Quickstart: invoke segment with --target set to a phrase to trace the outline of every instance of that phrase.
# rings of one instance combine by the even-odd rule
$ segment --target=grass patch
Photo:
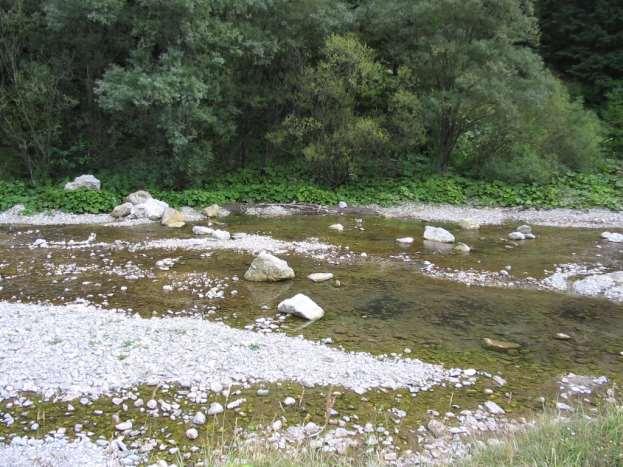
[[[505,466],[587,467],[602,466],[623,466],[623,407],[611,404],[604,407],[598,415],[589,418],[583,413],[579,412],[566,421],[561,421],[550,415],[543,418],[536,428],[506,440],[499,446],[480,449],[467,461],[463,464],[464,467]]]

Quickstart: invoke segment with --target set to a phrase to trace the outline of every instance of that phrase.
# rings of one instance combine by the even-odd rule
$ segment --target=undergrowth
[[[274,172],[267,174],[259,171],[245,170],[216,179],[200,188],[181,190],[164,190],[158,187],[132,185],[102,178],[104,190],[100,192],[79,191],[65,192],[61,184],[32,187],[20,181],[0,181],[0,211],[21,203],[25,205],[29,213],[56,209],[76,213],[108,213],[129,192],[138,188],[147,188],[156,197],[175,207],[184,206],[200,207],[214,203],[243,202],[302,203],[333,205],[342,200],[354,205],[376,204],[386,206],[406,202],[440,203],[456,205],[465,205],[537,208],[607,208],[615,210],[623,209],[623,176],[615,170],[597,174],[582,174],[572,173],[560,176],[545,184],[512,184],[480,181],[456,176],[444,176],[434,175],[418,178],[378,179],[363,180],[334,189],[323,187],[300,177]]]

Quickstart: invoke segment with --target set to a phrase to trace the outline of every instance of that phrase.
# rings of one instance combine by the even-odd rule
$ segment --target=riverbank
[[[332,215],[341,214],[364,215],[378,215],[391,218],[411,219],[430,222],[459,223],[467,219],[482,225],[498,225],[516,223],[565,228],[623,229],[623,211],[615,211],[603,209],[532,209],[492,207],[457,206],[441,204],[406,203],[388,207],[376,205],[342,207],[292,203],[292,204],[267,203],[261,204],[247,204],[233,203],[224,206],[232,212],[261,217],[285,217],[298,214],[309,215]],[[83,225],[94,224],[124,227],[151,222],[145,219],[116,219],[108,214],[81,214],[54,210],[36,213],[31,213],[19,205],[0,213],[0,225],[12,224],[31,225]],[[196,209],[186,206],[181,209],[188,221],[198,221],[204,216]]]

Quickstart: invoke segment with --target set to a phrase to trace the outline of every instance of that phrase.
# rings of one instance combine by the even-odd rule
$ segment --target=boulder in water
[[[182,228],[185,224],[185,219],[184,215],[180,212],[172,208],[166,208],[162,217],[161,224],[164,226],[172,228]]]
[[[480,229],[480,224],[475,220],[470,218],[466,218],[459,222],[459,226],[464,230],[476,230]]]
[[[168,204],[162,201],[152,198],[140,204],[134,205],[133,214],[136,218],[144,218],[152,220],[158,220],[162,218],[166,210],[169,206]]]
[[[601,234],[601,238],[614,243],[623,243],[623,234],[620,233],[604,232]]]
[[[505,341],[489,338],[484,338],[483,341],[485,347],[489,349],[504,352],[521,348],[521,344]]]
[[[291,279],[295,277],[295,273],[285,260],[278,258],[267,252],[261,252],[253,261],[244,276],[246,280],[254,282],[274,282]]]
[[[424,239],[430,241],[442,243],[454,243],[455,239],[454,235],[442,228],[430,226],[426,226],[424,233]]]
[[[282,313],[290,314],[312,321],[318,320],[324,316],[324,310],[308,297],[303,294],[298,294],[291,298],[283,301],[278,306],[278,311]]]
[[[149,192],[142,190],[140,190],[130,194],[126,197],[125,201],[134,205],[138,205],[144,203],[153,198]]]

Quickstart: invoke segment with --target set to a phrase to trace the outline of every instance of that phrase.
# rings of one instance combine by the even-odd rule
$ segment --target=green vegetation
[[[444,176],[431,174],[427,176],[383,179],[364,179],[341,186],[336,189],[329,189],[306,179],[294,170],[246,170],[212,180],[200,189],[173,190],[163,191],[154,186],[146,186],[154,195],[175,207],[188,206],[200,208],[213,203],[244,202],[308,203],[334,205],[341,201],[359,205],[373,204],[388,205],[406,202],[444,203],[457,205],[468,204],[483,206],[533,207],[539,208],[569,207],[623,209],[623,181],[615,166],[609,170],[598,174],[585,174],[571,173],[559,176],[544,184],[512,184],[474,180],[457,176]],[[121,179],[104,179],[104,185],[111,188],[98,192],[81,190],[73,192],[65,192],[60,185],[32,187],[24,182],[0,182],[0,211],[20,203],[25,204],[28,213],[56,209],[77,213],[107,213],[131,190]]]
[[[200,197],[226,200],[329,201],[339,198],[383,202],[408,199],[459,202],[453,198],[517,205],[569,205],[566,192],[561,201],[529,194],[533,185],[560,187],[563,180],[571,181],[567,191],[577,190],[577,182],[593,194],[593,186],[617,177],[601,170],[605,159],[620,157],[620,94],[613,83],[621,79],[617,45],[621,15],[615,1],[600,0],[597,13],[583,17],[575,3],[540,0],[536,14],[531,0],[301,0],[172,0],[165,2],[118,0],[0,0],[0,172],[7,180],[27,180],[36,196],[32,208],[74,205],[81,195],[57,195],[44,187],[83,173],[99,173],[112,193],[144,186],[176,193],[171,198]],[[538,52],[540,36],[547,61],[562,77],[598,85],[600,120],[547,68]],[[604,22],[609,50],[590,56],[600,63],[587,64],[586,44]],[[577,195],[579,205],[618,205],[605,188],[597,194]],[[77,207],[86,212],[103,210],[113,198],[91,195]],[[559,38],[569,33],[560,27],[560,18],[576,18],[568,48]],[[295,180],[288,185],[270,174],[275,171]],[[438,188],[448,186],[439,199],[428,196]],[[508,195],[474,194],[499,190],[513,192]]]
[[[488,447],[476,452],[474,456],[463,465],[467,467],[486,466],[554,466],[577,467],[600,466],[623,466],[623,407],[608,404],[599,415],[588,418],[582,413],[578,413],[566,421],[560,421],[550,416],[541,420],[536,428],[507,440],[497,447]]]

